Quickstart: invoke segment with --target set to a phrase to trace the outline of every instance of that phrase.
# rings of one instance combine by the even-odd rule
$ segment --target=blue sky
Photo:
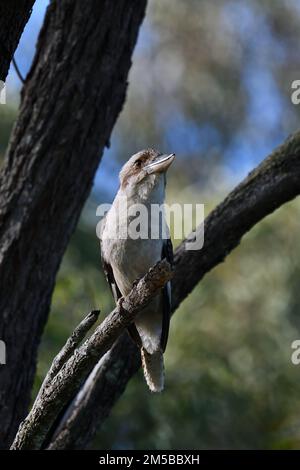
[[[274,37],[265,18],[256,16],[254,11],[250,8],[249,2],[243,1],[237,2],[229,1],[224,3],[224,14],[230,24],[239,31],[241,41],[246,41],[250,60],[245,64],[242,76],[242,80],[248,105],[246,122],[242,129],[234,135],[224,151],[224,162],[228,169],[235,175],[237,180],[241,179],[260,161],[286,137],[281,121],[286,107],[291,106],[290,101],[283,97],[273,76],[265,56],[272,52],[272,56],[277,64],[284,63],[285,57],[285,48]],[[176,154],[187,153],[196,154],[212,147],[222,147],[219,131],[210,122],[198,124],[189,120],[179,111],[164,124],[163,122],[165,146],[172,149]],[[36,0],[32,15],[26,27],[15,55],[19,67],[23,75],[27,73],[34,54],[37,37],[42,24],[44,15],[48,0]],[[115,193],[118,186],[118,173],[120,164],[114,158],[118,145],[117,133],[114,131],[110,149],[105,151],[104,157],[95,179],[95,191],[99,187],[104,188],[110,196]],[[155,39],[155,35],[146,19],[141,31],[135,53],[141,53],[150,48]],[[21,85],[12,67],[11,68],[7,84],[7,91],[19,91]],[[299,3],[295,2],[295,8],[299,8],[300,13]]]

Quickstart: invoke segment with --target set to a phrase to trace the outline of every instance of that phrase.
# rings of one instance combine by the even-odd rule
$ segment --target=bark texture
[[[0,3],[0,80],[5,82],[14,53],[17,47],[24,28],[30,16],[34,2],[34,0],[2,0]]]
[[[146,0],[90,0],[83,5],[80,0],[52,0],[47,11],[44,24],[39,37],[35,58],[24,87],[19,115],[0,176],[0,338],[6,342],[7,352],[7,366],[0,368],[0,446],[5,449],[11,443],[20,422],[27,412],[35,369],[37,347],[47,317],[56,274],[68,242],[92,185],[94,175],[115,122],[124,102],[132,54],[139,28],[145,13]]]
[[[120,338],[106,354],[102,358],[97,364],[76,396],[61,419],[47,446],[47,450],[67,450],[85,449],[92,441],[95,435],[100,428],[101,424],[108,416],[111,410],[117,401],[124,392],[129,379],[137,372],[141,365],[140,354],[137,347],[126,332]],[[124,357],[124,350],[126,353]]]
[[[82,341],[86,336],[88,332],[98,319],[100,312],[99,310],[94,310],[89,313],[80,323],[75,329],[71,335],[68,339],[64,346],[58,354],[53,361],[51,366],[43,382],[38,395],[36,398],[35,403],[39,400],[41,395],[43,391],[50,386],[54,378],[58,373],[63,366],[67,361],[73,354],[76,349]]]
[[[212,211],[205,220],[204,245],[202,249],[197,251],[186,251],[185,246],[186,241],[194,241],[195,233],[191,234],[176,250],[175,255],[174,277],[172,281],[172,311],[174,312],[205,274],[224,260],[229,253],[240,243],[242,237],[257,223],[282,205],[300,194],[300,132],[297,132],[267,158]],[[59,429],[48,448],[51,449],[84,449],[88,446],[115,404],[122,394],[128,381],[140,366],[138,355],[135,346],[129,343],[127,337],[121,337],[110,352],[95,369],[63,418]],[[81,429],[86,430],[82,434]]]

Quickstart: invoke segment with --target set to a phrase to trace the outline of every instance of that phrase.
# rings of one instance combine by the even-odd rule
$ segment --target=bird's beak
[[[144,167],[144,170],[149,174],[166,172],[169,167],[173,161],[175,157],[175,154],[171,154],[169,155],[161,155],[159,156],[153,161],[149,164]]]

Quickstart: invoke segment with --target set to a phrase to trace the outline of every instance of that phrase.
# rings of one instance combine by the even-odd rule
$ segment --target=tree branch
[[[99,428],[99,424],[106,418],[114,405],[125,389],[129,378],[137,372],[141,365],[140,354],[137,347],[127,334],[123,334],[97,364],[62,418],[47,447],[49,450],[80,449],[84,449],[92,440]],[[122,356],[126,350],[125,358]],[[97,402],[101,396],[100,404]]]
[[[209,215],[204,221],[204,245],[202,249],[197,251],[186,251],[185,246],[186,241],[192,241],[196,237],[194,232],[187,239],[180,244],[175,253],[175,271],[172,283],[172,311],[174,312],[205,274],[224,260],[229,253],[240,243],[242,237],[257,223],[282,205],[300,194],[300,132],[297,132],[278,148],[256,168]],[[121,337],[108,355],[103,358],[102,364],[93,373],[92,378],[88,380],[63,419],[59,428],[48,449],[75,449],[86,448],[124,390],[127,382],[140,366],[136,349],[133,345],[128,344],[128,338]],[[81,429],[85,429],[85,433],[81,433]]]
[[[25,80],[22,74],[16,61],[14,57],[13,56],[12,61],[13,65],[16,73],[19,79],[24,86]]]
[[[31,411],[20,427],[12,447],[16,450],[24,449],[40,449],[46,436],[59,413],[62,409],[75,394],[82,382],[101,358],[111,347],[116,340],[137,314],[165,284],[172,276],[172,269],[167,261],[163,260],[150,269],[146,275],[135,285],[131,291],[104,320],[80,348],[75,351],[54,377],[43,386]],[[71,351],[68,345],[73,341],[69,340],[63,351]],[[65,356],[64,352],[59,357]],[[56,360],[54,364],[61,362]],[[55,364],[51,369],[55,369]]]
[[[98,319],[101,310],[94,310],[89,313],[80,323],[75,329],[72,334],[68,339],[64,346],[58,354],[54,359],[50,368],[42,384],[38,395],[35,401],[38,401],[43,390],[49,387],[52,382],[54,378],[62,367],[72,355],[77,347],[82,341],[88,332]]]
[[[185,251],[185,241],[176,249],[175,260],[175,273],[173,291],[173,309],[175,310],[207,272],[223,261],[230,252],[238,246],[243,236],[260,221],[275,210],[300,194],[300,131],[290,137],[248,175],[206,218],[204,228],[205,239],[203,248],[199,251]],[[194,233],[188,239],[194,240]]]

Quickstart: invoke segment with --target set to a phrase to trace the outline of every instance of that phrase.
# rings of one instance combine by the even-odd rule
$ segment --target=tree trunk
[[[42,331],[47,318],[56,274],[66,247],[91,188],[94,175],[115,122],[124,102],[132,53],[145,10],[146,0],[90,0],[83,5],[79,0],[53,0],[48,8],[44,24],[39,37],[36,54],[23,91],[19,117],[15,126],[0,178],[0,276],[1,282],[0,305],[0,338],[5,341],[7,350],[7,364],[0,369],[0,419],[1,425],[0,436],[2,449],[9,446],[27,410],[35,371],[36,353]]]
[[[30,16],[34,2],[34,0],[2,0],[0,3],[0,46],[1,50],[0,59],[0,80],[5,81],[6,79],[11,61],[18,44],[24,28]]]

